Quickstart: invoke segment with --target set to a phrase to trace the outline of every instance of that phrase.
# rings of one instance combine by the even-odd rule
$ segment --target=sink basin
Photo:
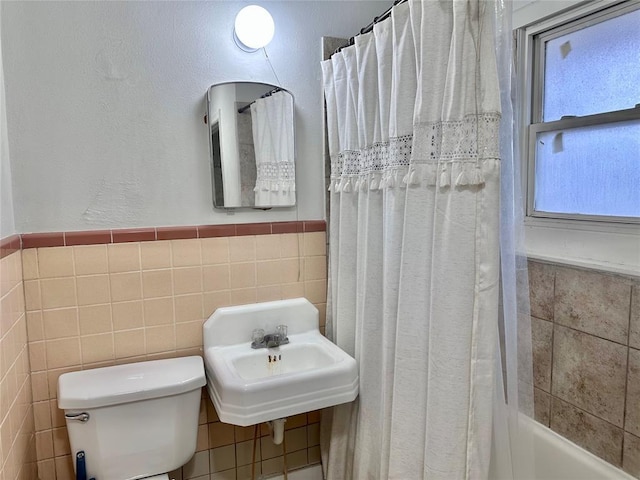
[[[319,333],[318,310],[304,298],[295,299],[233,307],[219,308],[204,324],[205,367],[209,394],[222,422],[243,426],[251,425],[352,401],[358,396],[358,372],[356,360]],[[266,332],[273,332],[280,323],[288,326],[288,344],[273,348],[252,349],[250,340],[253,329],[261,328]]]

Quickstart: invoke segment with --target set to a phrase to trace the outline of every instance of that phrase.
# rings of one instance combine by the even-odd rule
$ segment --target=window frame
[[[547,41],[627,13],[640,8],[640,0],[602,0],[579,6],[517,30],[516,37],[517,68],[521,95],[520,115],[521,135],[520,150],[523,160],[522,177],[522,185],[525,213],[525,224],[532,225],[601,230],[636,230],[640,222],[640,218],[538,211],[535,208],[536,135],[541,132],[597,125],[603,125],[640,119],[640,103],[631,108],[583,116],[565,117],[559,120],[544,122],[542,117],[544,85],[544,46]]]

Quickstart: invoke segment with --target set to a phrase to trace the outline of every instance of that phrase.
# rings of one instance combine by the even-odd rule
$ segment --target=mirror
[[[215,84],[207,90],[207,116],[205,120],[209,131],[210,157],[214,208],[252,207],[257,208],[287,207],[295,205],[294,122],[293,97],[291,93],[275,85],[245,82]]]

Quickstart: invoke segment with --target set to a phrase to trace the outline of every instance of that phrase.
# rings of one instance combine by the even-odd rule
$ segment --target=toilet
[[[185,357],[134,363],[67,373],[60,376],[58,382],[58,407],[64,410],[76,478],[83,478],[81,465],[76,463],[78,455],[84,461],[87,480],[169,479],[167,473],[184,465],[195,454],[201,390],[206,383],[202,358],[198,356]]]

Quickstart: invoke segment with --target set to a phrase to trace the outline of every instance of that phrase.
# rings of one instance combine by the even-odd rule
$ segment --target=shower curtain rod
[[[275,87],[275,88],[267,92],[258,98],[265,98],[270,96],[275,93],[284,90],[280,87]],[[248,110],[253,103],[255,103],[255,100],[244,106],[238,109],[238,113],[241,114]]]
[[[392,6],[388,8],[385,12],[378,16],[374,17],[373,21],[369,24],[361,29],[359,33],[352,37],[350,37],[348,43],[339,47],[334,51],[332,55],[337,53],[343,49],[354,44],[355,40],[355,36],[368,33],[373,30],[374,25],[386,19],[390,16],[392,9],[397,5],[405,2],[408,0],[394,0]]]

